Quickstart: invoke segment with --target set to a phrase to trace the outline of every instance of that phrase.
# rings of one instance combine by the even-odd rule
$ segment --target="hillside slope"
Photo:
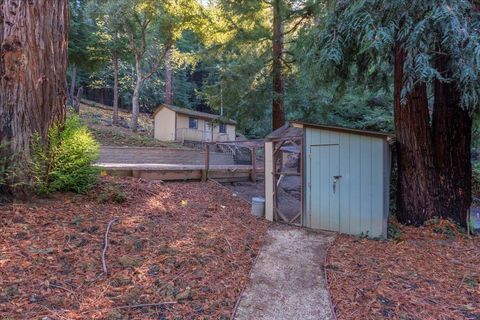
[[[181,144],[170,142],[164,142],[153,139],[153,119],[147,114],[140,114],[138,119],[139,125],[139,129],[137,133],[130,132],[129,125],[131,114],[119,109],[119,126],[112,126],[112,111],[110,107],[87,101],[83,101],[80,108],[80,116],[89,128],[97,140],[101,145],[116,146],[156,147],[184,148]]]

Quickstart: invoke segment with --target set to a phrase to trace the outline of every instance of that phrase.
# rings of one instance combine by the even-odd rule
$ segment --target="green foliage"
[[[92,166],[93,162],[98,158],[98,152],[99,146],[87,129],[81,122],[78,116],[72,116],[66,119],[66,124],[53,126],[48,133],[48,141],[43,144],[38,134],[33,138],[32,149],[32,167],[35,179],[34,185],[39,193],[48,193],[56,191],[71,191],[79,193],[85,193],[97,183],[99,173],[98,169]]]
[[[395,224],[389,223],[388,226],[387,231],[387,235],[388,239],[395,241],[397,241],[401,240],[402,234],[402,233],[399,227]]]
[[[131,49],[125,50],[133,38],[134,47],[140,48],[139,22],[150,20],[146,40],[146,51],[140,67],[145,76],[169,43],[173,45],[174,104],[196,110],[219,113],[222,106],[226,116],[238,120],[237,130],[249,137],[262,137],[271,131],[272,82],[271,78],[272,40],[272,18],[271,3],[251,0],[233,1],[216,1],[199,9],[196,1],[184,0],[178,2],[166,1],[161,4],[152,1],[134,0],[91,0],[89,6],[90,21],[95,21],[100,40],[90,52],[102,52],[101,48],[117,48],[125,54],[120,54],[120,95],[124,106],[130,102],[137,77]],[[329,66],[316,49],[320,33],[325,29],[330,8],[327,1],[315,0],[282,0],[282,17],[285,33],[285,53],[283,59],[286,91],[285,108],[287,120],[299,120],[390,132],[393,126],[392,114],[391,67],[385,54],[374,63],[360,54],[354,67],[335,68],[335,72],[328,74]],[[140,97],[140,106],[143,111],[152,112],[164,99],[165,80],[162,61],[159,68],[142,86]],[[89,86],[97,88],[113,87],[112,64],[108,64],[99,70],[90,73]],[[346,81],[338,80],[343,71]]]
[[[0,144],[0,202],[3,196],[11,195],[14,193],[20,194],[20,193],[24,194],[25,190],[29,188],[29,175],[30,169],[24,155],[18,154],[10,154],[8,149],[9,143]]]
[[[71,15],[68,48],[68,55],[69,63],[75,65],[84,70],[93,70],[103,62],[96,52],[105,48],[98,45],[100,38],[98,37],[97,28],[93,21],[89,18],[85,9],[85,0],[70,0],[70,9]]]
[[[331,78],[349,75],[351,67],[356,67],[366,80],[374,70],[380,70],[385,63],[391,60],[391,53],[394,46],[400,45],[405,52],[403,98],[418,82],[431,83],[435,80],[451,83],[458,83],[463,107],[473,112],[478,106],[480,101],[480,35],[478,31],[480,20],[470,0],[440,1],[399,1],[361,0],[352,2],[339,1],[333,13],[326,16],[324,27],[311,31],[309,38],[313,44],[306,54],[308,66],[322,64],[324,68],[318,70],[318,77]],[[436,61],[439,54],[450,57],[451,61],[446,67],[450,76],[446,79],[446,73],[437,70]]]
[[[474,162],[472,166],[472,193],[475,197],[479,197],[480,193],[480,163],[478,162]]]

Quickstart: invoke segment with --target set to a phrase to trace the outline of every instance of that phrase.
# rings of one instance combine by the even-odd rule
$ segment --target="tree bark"
[[[0,144],[6,144],[6,148],[0,148],[0,156],[9,158],[17,156],[28,156],[30,140],[33,133],[39,133],[42,138],[46,138],[48,130],[54,123],[64,121],[66,114],[66,95],[67,37],[69,25],[69,2],[65,0],[38,0],[34,1],[2,0],[0,4],[0,43],[1,47],[0,62]]]
[[[139,100],[141,88],[144,80],[143,81],[143,76],[141,68],[141,57],[137,56],[136,57],[136,77],[137,77],[134,89],[134,91],[132,99],[132,112],[130,128],[133,132],[136,132],[138,128],[139,102]]]
[[[170,48],[166,50],[165,57],[165,103],[169,105],[173,105],[173,72],[171,62],[172,64],[171,57],[172,53],[172,49]]]
[[[74,104],[75,96],[75,92],[77,73],[77,68],[75,64],[72,64],[71,84],[70,88],[69,97],[69,103],[72,107]]]
[[[117,49],[114,49],[113,54],[113,73],[114,78],[113,95],[113,116],[112,121],[113,125],[118,125],[119,121],[118,120],[119,96],[119,83],[118,79],[119,69],[119,62],[118,53]]]
[[[77,94],[74,100],[74,109],[77,114],[81,113],[80,112],[80,109],[81,101],[83,93],[83,87],[79,87]]]
[[[430,218],[437,214],[438,187],[433,154],[432,134],[430,126],[426,84],[418,84],[405,98],[405,104],[401,100],[401,93],[404,83],[404,70],[405,52],[398,44],[395,49],[394,84],[394,102],[395,122],[398,156],[397,217],[401,223],[420,225]]]
[[[472,168],[471,161],[471,140],[472,120],[468,112],[461,107],[461,98],[455,82],[446,83],[436,80],[434,88],[434,107],[432,124],[433,136],[433,143],[435,154],[436,170],[439,176],[439,201],[441,205],[439,215],[445,218],[450,218],[465,226],[468,213],[471,203],[472,196],[471,183]],[[444,77],[449,78],[448,69],[449,57],[445,55],[439,55],[436,60],[436,68]]]
[[[274,131],[285,124],[284,96],[285,92],[285,88],[282,69],[283,67],[282,59],[283,59],[284,42],[283,27],[281,9],[282,4],[280,0],[273,0],[273,62],[272,66],[273,88],[272,117],[272,126]]]

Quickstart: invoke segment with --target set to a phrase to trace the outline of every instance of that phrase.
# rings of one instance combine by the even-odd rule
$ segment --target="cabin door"
[[[209,142],[213,142],[213,127],[211,123],[206,121],[205,120],[204,137],[204,141]]]

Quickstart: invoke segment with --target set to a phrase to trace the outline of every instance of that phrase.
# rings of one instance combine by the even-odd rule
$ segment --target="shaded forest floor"
[[[214,183],[164,183],[118,178],[105,178],[97,188],[87,195],[55,194],[49,199],[39,199],[0,206],[0,319],[40,319],[45,316],[54,319],[228,319],[239,295],[248,282],[248,274],[262,244],[268,223],[250,216],[248,204]],[[109,233],[109,246],[106,257],[108,276],[102,275],[102,252],[107,224],[117,218]],[[163,306],[133,307],[133,305],[158,303],[172,302]]]
[[[131,113],[127,112],[123,110],[119,110],[119,126],[112,126],[112,110],[108,107],[97,104],[99,103],[88,102],[96,107],[85,104],[81,104],[80,111],[80,115],[82,119],[87,125],[96,139],[101,145],[116,146],[158,147],[181,148],[185,148],[181,144],[170,142],[163,142],[153,138],[153,119],[147,114],[141,113],[138,120],[139,124],[139,128],[137,133],[133,133],[129,128]]]
[[[330,250],[327,267],[329,284],[338,319],[480,319],[480,237],[469,238],[457,231],[455,226],[447,221],[434,221],[428,227],[416,228],[397,225],[397,241],[382,241],[364,240],[351,236],[339,235]]]

